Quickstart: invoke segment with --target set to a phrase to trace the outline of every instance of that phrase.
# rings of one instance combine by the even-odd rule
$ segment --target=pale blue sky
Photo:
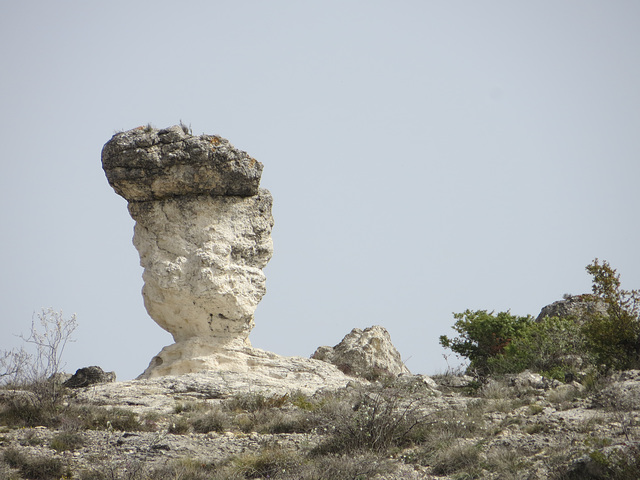
[[[149,123],[161,128],[183,121],[197,133],[219,134],[264,163],[262,185],[274,194],[274,256],[266,269],[268,293],[256,311],[256,326],[250,338],[255,346],[286,355],[310,356],[318,345],[335,345],[352,327],[385,326],[412,372],[431,374],[447,368],[437,337],[451,333],[452,314],[470,308],[535,314],[565,293],[589,292],[590,279],[583,268],[595,257],[608,260],[621,274],[626,288],[640,288],[640,260],[638,219],[640,163],[640,3],[633,1],[366,1],[284,2],[280,1],[172,2],[0,1],[0,140],[1,262],[0,349],[19,344],[13,335],[28,331],[33,311],[49,306],[78,315],[79,327],[65,357],[68,371],[92,364],[115,371],[120,379],[134,378],[172,338],[148,317],[142,303],[139,257],[131,242],[133,225],[124,201],[111,190],[101,169],[100,150],[115,131]]]

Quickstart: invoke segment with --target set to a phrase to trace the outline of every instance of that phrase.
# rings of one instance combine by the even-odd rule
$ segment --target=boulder
[[[148,201],[188,195],[214,195],[247,196],[257,195],[263,165],[243,151],[237,149],[225,139],[215,135],[192,136],[181,125],[158,130],[150,127],[142,127],[115,134],[102,150],[102,165],[110,184],[117,193],[129,201]]]
[[[312,358],[331,363],[347,374],[371,379],[375,379],[382,375],[391,375],[410,374],[409,369],[405,366],[399,353],[392,343],[388,331],[380,326],[373,326],[363,330],[355,328],[338,344],[334,347],[324,346],[319,347],[312,356]]]
[[[640,370],[627,370],[629,371],[618,372],[611,375],[611,383],[595,395],[593,399],[593,404],[598,407],[602,407],[611,409],[615,411],[621,411],[640,410]]]
[[[548,317],[558,317],[563,318],[572,317],[579,321],[585,319],[589,316],[598,315],[607,315],[607,307],[605,302],[590,294],[585,294],[576,296],[566,295],[564,299],[553,303],[544,307],[536,319],[539,322]]]
[[[106,372],[101,368],[97,366],[91,366],[78,369],[75,374],[65,381],[62,385],[68,388],[81,388],[97,384],[115,382],[116,378],[115,372]]]

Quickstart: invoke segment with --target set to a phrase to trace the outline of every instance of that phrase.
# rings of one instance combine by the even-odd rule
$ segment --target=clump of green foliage
[[[482,374],[489,374],[489,359],[504,353],[505,349],[514,338],[520,337],[525,330],[532,324],[533,318],[529,316],[523,317],[511,315],[510,312],[490,313],[485,310],[472,311],[467,309],[464,313],[454,313],[456,321],[452,328],[458,333],[458,337],[451,339],[444,335],[440,336],[440,342],[443,347],[448,348],[457,354],[470,360],[469,369]]]
[[[553,317],[547,317],[538,322],[532,322],[515,337],[509,343],[501,354],[493,356],[487,360],[488,370],[495,374],[518,373],[528,369],[559,380],[564,381],[567,376],[575,373],[578,369],[591,363],[591,356],[586,349],[585,339],[581,330],[581,325],[573,319]]]
[[[607,308],[607,315],[593,315],[585,322],[583,330],[589,350],[594,354],[598,363],[609,369],[619,370],[640,367],[640,290],[634,290],[628,291],[621,288],[620,276],[605,260],[600,264],[596,258],[586,269],[593,277],[592,293],[604,302]]]
[[[440,337],[440,344],[470,361],[468,371],[482,375],[493,374],[518,373],[527,369],[561,380],[575,373],[578,369],[617,370],[640,367],[640,290],[627,291],[621,288],[620,276],[605,260],[601,263],[596,258],[586,269],[593,279],[592,294],[588,296],[595,302],[602,302],[606,307],[606,314],[599,312],[587,312],[580,318],[566,318],[548,317],[537,322],[530,316],[521,317],[512,315],[508,312],[490,313],[485,310],[470,311],[454,314],[456,321],[453,328],[459,335],[452,339],[444,335]]]

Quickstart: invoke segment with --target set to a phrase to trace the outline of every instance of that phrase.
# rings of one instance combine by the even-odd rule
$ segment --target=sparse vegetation
[[[84,438],[81,434],[74,432],[60,432],[55,435],[50,442],[49,447],[59,452],[67,451],[71,451],[83,446],[85,442]]]
[[[637,292],[622,291],[616,271],[596,260],[588,269],[594,277],[594,295],[607,302],[607,316],[581,318],[548,318],[536,323],[531,317],[468,311],[456,317],[457,338],[440,341],[469,360],[472,377],[452,372],[434,378],[443,386],[436,392],[418,377],[382,377],[370,385],[351,385],[340,390],[307,395],[296,391],[284,396],[244,392],[228,398],[206,396],[192,390],[171,396],[163,409],[152,410],[145,404],[101,403],[57,386],[44,397],[28,383],[30,378],[11,362],[26,357],[24,351],[3,355],[4,388],[0,392],[0,478],[11,480],[41,479],[116,480],[210,480],[264,478],[286,480],[432,478],[545,478],[562,479],[595,478],[633,479],[640,477],[640,423],[637,402],[632,394],[617,395],[613,387],[630,378],[640,385],[640,374],[632,372],[614,373],[617,368],[636,365],[638,353],[633,342],[638,313]],[[601,328],[615,329],[614,320],[628,340],[609,350],[592,338]],[[39,338],[37,345],[65,345],[47,336]],[[60,349],[43,349],[43,358]],[[625,357],[614,363],[613,354]]]
[[[3,455],[3,459],[7,466],[18,470],[26,478],[30,480],[57,480],[65,475],[70,476],[69,470],[59,458],[47,456],[37,456],[27,455],[15,448],[5,449]]]
[[[594,302],[599,301],[605,303],[607,313],[585,312],[582,318],[566,318],[548,317],[536,323],[531,316],[522,317],[514,316],[508,312],[492,313],[482,310],[453,314],[456,321],[453,328],[459,335],[451,339],[444,334],[439,340],[442,346],[469,360],[468,372],[485,376],[520,372],[530,370],[561,381],[576,377],[579,371],[600,370],[619,370],[640,367],[640,290],[627,291],[621,288],[620,275],[605,261],[601,263],[596,259],[585,268],[592,277],[592,294],[582,296],[585,300]]]
[[[640,290],[634,290],[628,291],[621,288],[620,275],[605,260],[601,263],[596,259],[586,268],[593,279],[592,294],[607,305],[607,315],[591,315],[585,323],[583,329],[589,350],[596,358],[597,364],[607,369],[619,370],[640,367]]]
[[[338,454],[368,451],[379,454],[383,454],[393,447],[403,447],[422,439],[426,423],[424,416],[420,415],[412,402],[401,402],[400,398],[383,391],[382,393],[361,392],[353,399],[353,403],[341,403],[339,408],[334,408],[329,416],[326,429],[330,433],[328,439],[315,450],[316,453],[327,453]]]

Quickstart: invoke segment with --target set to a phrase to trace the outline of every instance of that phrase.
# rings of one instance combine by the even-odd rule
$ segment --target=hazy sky
[[[252,345],[281,354],[310,356],[319,345],[335,345],[354,327],[385,326],[412,372],[432,374],[447,368],[437,337],[452,333],[453,312],[482,309],[537,315],[542,307],[569,293],[588,293],[591,282],[584,268],[595,257],[608,260],[622,275],[623,287],[640,288],[639,212],[640,144],[640,2],[630,1],[262,1],[0,1],[0,202],[2,268],[0,314],[0,350],[20,344],[14,335],[29,330],[33,312],[50,306],[78,316],[79,328],[65,355],[68,371],[93,364],[116,372],[120,380],[140,374],[154,355],[173,339],[148,317],[141,298],[142,270],[132,241],[133,225],[124,200],[110,188],[101,167],[100,152],[115,131],[148,124],[163,128],[184,121],[194,132],[221,135],[265,164],[261,185],[274,194],[274,256],[266,269],[267,294],[257,309]]]

